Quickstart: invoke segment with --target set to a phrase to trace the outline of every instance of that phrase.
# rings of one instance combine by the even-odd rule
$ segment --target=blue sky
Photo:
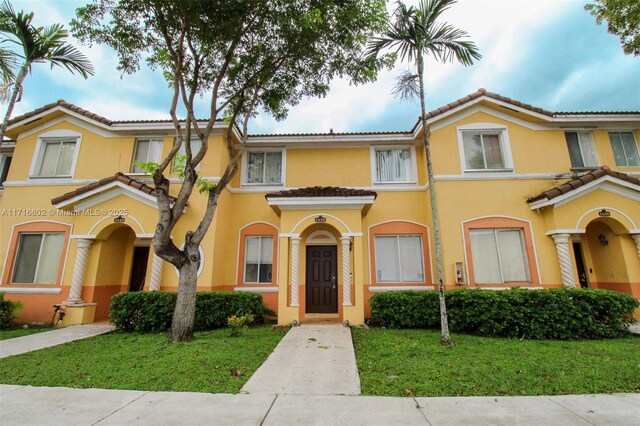
[[[427,110],[431,110],[471,93],[481,88],[553,111],[640,111],[640,58],[624,55],[618,38],[607,33],[606,25],[597,26],[594,19],[583,8],[585,1],[561,0],[461,0],[441,18],[469,33],[484,57],[470,68],[455,64],[439,64],[431,60],[426,63]],[[117,59],[112,50],[102,46],[87,47],[79,45],[79,49],[87,55],[97,68],[96,75],[88,80],[60,69],[51,70],[46,64],[36,64],[25,82],[23,100],[16,105],[14,116],[34,109],[61,98],[113,120],[167,118],[171,94],[160,73],[144,68],[135,75],[121,75],[116,69]],[[287,119],[280,123],[261,113],[250,126],[250,133],[327,132],[409,130],[416,121],[420,111],[418,102],[400,102],[391,95],[395,74],[407,66],[399,62],[395,70],[383,72],[376,83],[355,87],[344,81],[334,81],[331,92],[326,98],[306,100],[292,108]],[[45,25],[57,22],[67,24],[74,16],[75,8],[86,2],[73,0],[29,0],[12,2],[15,8],[35,11],[35,25]],[[205,116],[207,99],[199,101],[199,117]],[[418,0],[408,0],[406,4],[415,4]]]

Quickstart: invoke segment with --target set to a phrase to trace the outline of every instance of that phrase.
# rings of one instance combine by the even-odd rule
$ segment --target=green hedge
[[[606,290],[588,289],[564,289],[542,290],[511,289],[499,291],[473,289],[447,291],[446,299],[450,331],[500,337],[539,339],[586,339],[619,337],[628,333],[628,326],[633,320],[633,312],[640,304],[637,300],[628,295]],[[375,325],[397,328],[440,328],[438,293],[430,291],[393,291],[374,295],[370,300],[372,310],[371,323]]]
[[[23,307],[22,303],[18,301],[14,301],[4,300],[5,292],[0,292],[0,329],[7,329],[12,327],[16,319],[16,313],[20,311]]]
[[[171,326],[172,318],[177,296],[176,292],[149,291],[151,292],[133,292],[116,294],[112,298],[109,317],[111,322],[120,330],[130,332],[159,332],[168,330]],[[209,330],[217,328],[226,327],[228,317],[232,315],[240,316],[250,314],[258,321],[263,320],[263,314],[264,310],[262,297],[260,294],[245,292],[197,292],[196,299],[195,330]]]

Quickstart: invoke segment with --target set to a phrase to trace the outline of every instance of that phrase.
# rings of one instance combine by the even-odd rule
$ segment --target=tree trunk
[[[28,73],[29,69],[28,64],[24,64],[20,71],[16,77],[16,79],[11,97],[8,103],[6,112],[2,124],[0,128],[0,144],[4,139],[4,135],[8,125],[9,120],[13,111],[18,95],[22,86],[22,83]]]
[[[197,273],[200,262],[200,258],[197,244],[191,243],[185,243],[184,251],[188,254],[188,261],[178,268],[179,274],[179,281],[177,298],[170,331],[170,337],[173,342],[178,342],[189,341],[193,339],[193,335],[195,318],[195,304],[197,281]]]
[[[423,127],[423,141],[426,155],[427,171],[434,233],[437,275],[440,311],[441,327],[441,343],[446,346],[452,346],[453,343],[450,337],[447,312],[445,298],[443,278],[443,268],[440,229],[434,178],[429,136],[429,130],[427,125],[425,104],[426,98],[424,87],[424,70],[423,59],[420,51],[418,52],[417,64],[420,88],[421,116],[421,120]]]

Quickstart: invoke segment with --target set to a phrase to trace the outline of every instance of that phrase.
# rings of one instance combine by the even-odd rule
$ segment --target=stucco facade
[[[532,288],[579,287],[606,288],[640,297],[640,166],[638,155],[640,113],[553,113],[482,90],[428,114],[441,232],[446,289],[465,287],[493,289],[517,286]],[[327,319],[359,325],[370,315],[368,300],[374,293],[397,289],[434,290],[436,265],[432,219],[421,126],[400,132],[249,135],[240,170],[221,197],[213,223],[201,246],[202,257],[197,289],[260,292],[269,308],[277,312],[279,324]],[[6,134],[16,142],[3,142],[0,166],[11,160],[0,197],[0,257],[3,261],[0,288],[8,298],[24,302],[21,321],[50,322],[54,304],[68,303],[69,323],[107,320],[110,297],[122,291],[177,290],[177,270],[154,255],[150,246],[158,215],[151,178],[135,171],[134,160],[153,160],[167,154],[173,142],[171,123],[159,121],[114,122],[62,101],[13,119]],[[226,165],[225,133],[238,131],[221,122],[215,125],[208,152],[197,172],[209,182],[217,182]],[[171,234],[178,247],[204,214],[206,197],[194,191],[184,216]],[[171,194],[177,194],[179,176],[172,174]]]

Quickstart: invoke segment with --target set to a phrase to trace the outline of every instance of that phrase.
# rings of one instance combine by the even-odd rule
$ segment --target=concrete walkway
[[[274,351],[241,389],[241,393],[262,394],[335,395],[360,395],[360,383],[350,329],[339,325],[303,325],[291,329],[276,347]]]
[[[548,396],[534,397],[406,398],[317,395],[220,394],[128,391],[93,389],[77,389],[0,385],[0,425],[35,425],[54,424],[77,425],[192,425],[205,424],[228,425],[404,425],[516,425],[638,425],[640,421],[640,394]]]
[[[47,332],[37,333],[25,336],[0,341],[0,358],[16,355],[49,347],[60,345],[69,342],[95,336],[106,333],[115,329],[110,325],[92,325],[81,325],[62,328]]]

